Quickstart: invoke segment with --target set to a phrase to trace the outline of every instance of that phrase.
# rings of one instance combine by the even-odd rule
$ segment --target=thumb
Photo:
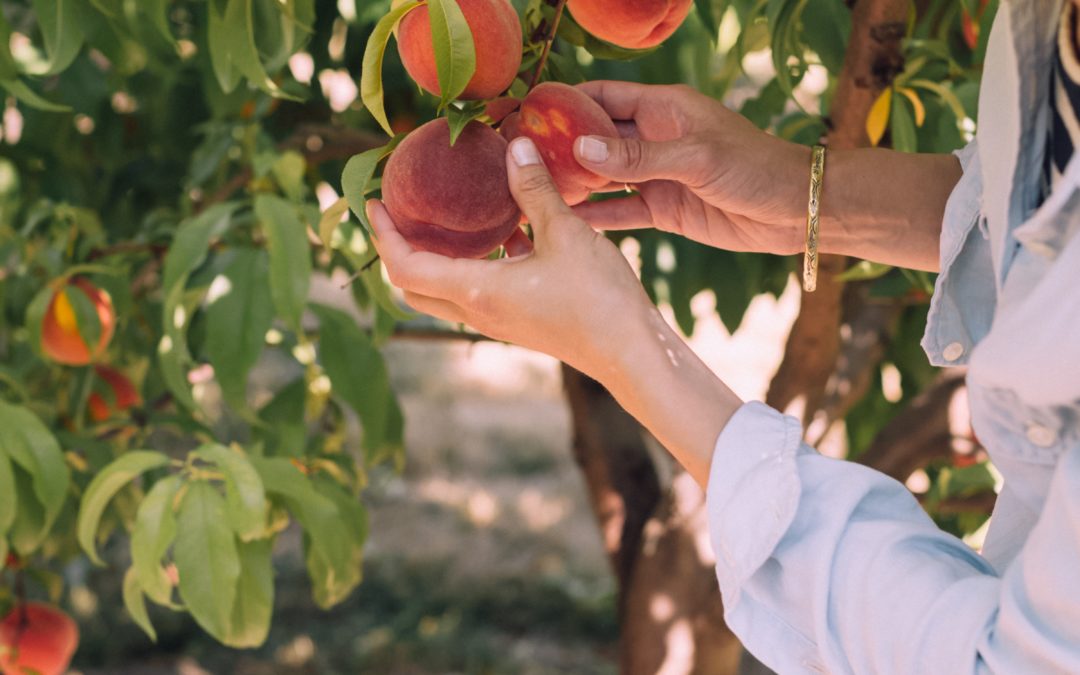
[[[574,155],[582,166],[615,182],[638,183],[653,180],[673,180],[687,183],[689,178],[700,167],[693,164],[701,154],[690,149],[685,139],[661,142],[652,142],[634,138],[609,138],[594,136],[581,136],[574,144]]]
[[[550,242],[554,233],[569,230],[565,221],[578,219],[564,201],[542,160],[534,143],[526,137],[518,137],[508,147],[508,172],[510,190],[532,228],[537,243]],[[580,227],[587,227],[582,222]]]

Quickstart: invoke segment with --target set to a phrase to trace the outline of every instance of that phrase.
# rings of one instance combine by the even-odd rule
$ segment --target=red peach
[[[592,191],[607,185],[608,180],[581,166],[574,156],[573,148],[575,140],[580,136],[591,135],[617,138],[618,132],[613,122],[600,105],[576,88],[561,83],[549,82],[535,87],[525,99],[521,107],[518,119],[512,121],[508,118],[504,124],[510,123],[506,135],[517,133],[528,137],[536,144],[545,163],[566,202],[571,205],[583,202]]]
[[[86,365],[103,354],[111,339],[115,325],[115,312],[109,294],[81,277],[73,280],[53,295],[42,322],[41,333],[41,347],[46,356],[59,363],[78,366]],[[79,331],[77,318],[68,293],[82,293],[90,299],[96,309],[101,327],[98,342],[91,354]]]
[[[671,36],[687,17],[694,0],[568,0],[567,7],[580,26],[594,36],[628,49],[646,49],[658,45]]]
[[[40,675],[61,675],[66,672],[79,641],[79,632],[75,623],[68,615],[57,608],[43,603],[32,602],[16,606],[0,623],[0,671],[5,675],[23,675],[27,673],[36,673]]]
[[[512,84],[521,66],[523,34],[517,12],[507,0],[456,0],[472,33],[476,56],[476,71],[460,98],[464,100],[479,100],[497,97]],[[403,17],[397,30],[398,49],[403,63],[410,76],[424,89],[437,96],[441,94],[430,25],[430,10],[426,4],[411,11]]]
[[[444,117],[420,126],[397,147],[387,164],[382,181],[383,200],[400,233],[416,248],[458,258],[482,258],[498,248],[510,237],[520,220],[520,211],[509,190],[506,163],[506,141],[494,130],[478,122],[470,122],[451,147],[449,125]]]

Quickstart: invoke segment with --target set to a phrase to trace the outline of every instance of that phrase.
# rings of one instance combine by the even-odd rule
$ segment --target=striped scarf
[[[1047,196],[1059,181],[1080,140],[1080,60],[1077,53],[1077,9],[1075,3],[1066,0],[1058,35],[1051,100],[1051,120],[1043,176],[1043,196]]]

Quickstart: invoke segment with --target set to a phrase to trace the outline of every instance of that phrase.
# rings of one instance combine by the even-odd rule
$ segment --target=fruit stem
[[[544,43],[544,47],[530,82],[529,87],[529,92],[538,84],[550,52],[567,0],[558,0],[556,7],[555,14]]]

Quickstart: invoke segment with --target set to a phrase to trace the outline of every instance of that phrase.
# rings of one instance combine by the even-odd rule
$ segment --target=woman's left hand
[[[521,138],[509,145],[507,156],[510,190],[533,228],[533,251],[494,261],[455,259],[413,249],[397,230],[384,206],[377,199],[367,202],[367,212],[376,234],[376,246],[392,282],[404,291],[406,302],[417,310],[454,323],[464,323],[493,338],[544,352],[596,378],[603,375],[602,371],[615,365],[626,351],[621,339],[652,318],[655,311],[629,264],[613,243],[592,229],[564,203],[531,141]]]

